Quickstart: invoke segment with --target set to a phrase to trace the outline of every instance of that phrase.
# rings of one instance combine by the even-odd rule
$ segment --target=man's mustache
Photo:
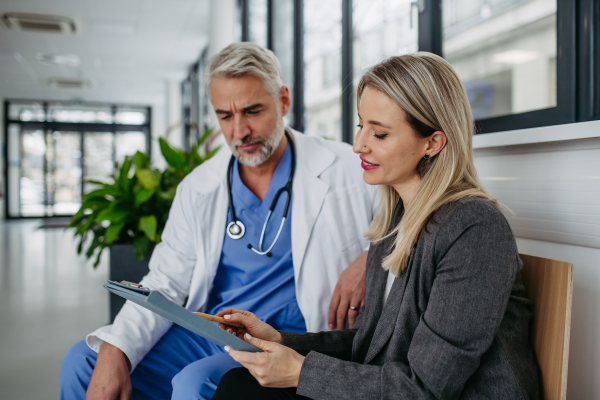
[[[232,146],[239,147],[237,146],[243,145],[254,144],[259,143],[264,145],[267,143],[266,139],[259,137],[253,138],[249,136],[248,136],[238,140],[232,142]]]

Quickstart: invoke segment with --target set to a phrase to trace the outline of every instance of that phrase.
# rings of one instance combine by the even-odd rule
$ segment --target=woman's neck
[[[419,175],[415,173],[415,176],[409,180],[399,184],[393,185],[394,188],[401,198],[405,208],[410,202],[416,193],[421,183],[421,179]]]

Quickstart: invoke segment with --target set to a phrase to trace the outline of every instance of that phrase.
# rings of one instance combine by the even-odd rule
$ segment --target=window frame
[[[557,0],[557,103],[556,107],[476,120],[476,133],[482,134],[587,121],[600,119],[600,4],[595,0]],[[352,58],[352,0],[342,0],[342,90],[342,141],[352,144],[353,136],[353,125],[352,105],[354,90],[351,76],[353,71]],[[418,47],[420,51],[427,51],[443,56],[442,0],[415,0],[411,6],[417,6],[419,27],[418,38]],[[304,127],[303,0],[294,0],[294,96],[291,110],[294,120],[293,128],[302,132]],[[273,0],[267,0],[267,41],[269,49],[273,50]],[[243,7],[246,0],[240,0],[240,6]],[[246,11],[246,22],[241,24],[248,24]]]

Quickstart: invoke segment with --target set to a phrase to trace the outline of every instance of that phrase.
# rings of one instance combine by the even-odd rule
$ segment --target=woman
[[[536,399],[540,396],[538,370],[529,338],[530,307],[521,278],[521,264],[513,234],[496,201],[486,193],[477,177],[473,162],[472,143],[474,123],[466,93],[456,74],[448,63],[436,55],[421,52],[389,59],[371,68],[361,79],[357,93],[360,123],[354,148],[362,160],[365,182],[382,188],[378,213],[366,235],[372,243],[367,263],[365,304],[353,329],[342,331],[301,334],[277,331],[247,312],[229,309],[219,313],[232,321],[243,323],[245,330],[231,331],[264,351],[260,353],[247,353],[228,349],[231,356],[247,368],[232,370],[221,381],[214,399],[295,398],[336,399],[340,398],[465,399]]]

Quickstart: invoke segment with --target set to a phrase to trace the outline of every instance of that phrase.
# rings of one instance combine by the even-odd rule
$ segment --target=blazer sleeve
[[[149,272],[140,283],[145,286],[158,291],[164,296],[177,304],[182,305],[189,292],[191,277],[196,261],[195,248],[193,244],[194,236],[191,222],[195,221],[190,190],[186,190],[186,185],[181,184],[178,188],[162,237],[162,241],[157,245],[152,254],[149,264]],[[126,301],[123,307],[116,317],[113,324],[101,328],[87,336],[86,341],[92,350],[98,351],[101,344],[106,341],[122,350],[129,359],[133,370],[146,354],[166,332],[171,327],[172,323],[166,319],[130,301]]]
[[[470,201],[457,206],[438,232],[433,251],[436,265],[436,275],[430,290],[427,306],[414,333],[408,352],[408,363],[398,362],[389,362],[381,366],[359,364],[337,359],[314,352],[308,354],[302,367],[297,394],[317,399],[352,398],[376,399],[391,398],[414,399],[458,399],[466,382],[479,366],[480,359],[490,346],[502,321],[516,274],[520,267],[515,240],[505,218],[495,206],[481,201]]]
[[[339,359],[346,360],[350,360],[352,355],[352,345],[354,337],[356,333],[356,329],[348,329],[343,331],[329,331],[314,333],[306,333],[302,334],[295,332],[281,331],[283,339],[283,344],[288,347],[305,356],[311,351],[315,351]]]

